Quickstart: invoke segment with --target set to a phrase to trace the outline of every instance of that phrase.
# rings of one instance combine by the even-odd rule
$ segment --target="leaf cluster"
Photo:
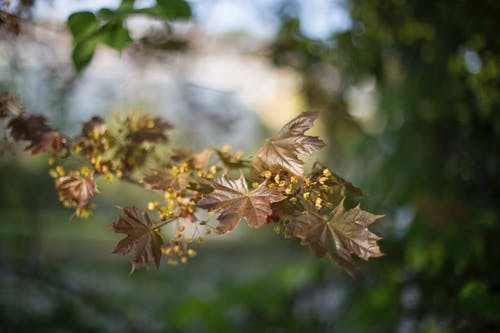
[[[100,193],[95,180],[98,176],[110,181],[122,179],[159,194],[159,200],[148,203],[148,213],[135,206],[121,207],[122,214],[109,228],[126,236],[115,247],[114,254],[132,254],[132,270],[154,263],[159,268],[162,257],[166,257],[169,264],[185,263],[197,254],[192,244],[202,242],[205,235],[230,233],[243,219],[251,228],[259,228],[272,223],[276,232],[287,237],[297,237],[319,258],[328,255],[350,274],[355,275],[353,255],[366,260],[382,255],[377,242],[380,238],[368,229],[369,225],[382,216],[363,211],[359,206],[345,210],[344,199],[348,194],[354,196],[362,194],[358,188],[318,163],[306,175],[300,155],[310,155],[324,147],[325,143],[320,138],[304,134],[312,127],[318,113],[306,112],[293,119],[258,149],[253,160],[244,157],[242,152],[232,152],[230,146],[197,152],[175,149],[168,152],[166,145],[168,141],[167,131],[173,127],[161,118],[131,113],[125,117],[115,115],[110,126],[102,117],[93,117],[82,125],[81,133],[74,138],[67,138],[49,126],[42,115],[27,115],[13,104],[13,97],[5,95],[1,98],[0,107],[10,137],[14,142],[29,141],[26,149],[35,154],[52,150],[52,156],[48,163],[55,166],[50,170],[64,206],[75,209],[76,216],[87,217],[96,206],[90,199]],[[79,161],[79,167],[65,167],[69,158]],[[207,216],[206,212],[217,217],[215,226]],[[241,175],[236,180],[228,175],[236,170]],[[166,229],[167,224],[174,227]]]

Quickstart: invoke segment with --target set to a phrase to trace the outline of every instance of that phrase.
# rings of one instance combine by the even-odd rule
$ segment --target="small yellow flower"
[[[176,175],[180,173],[180,171],[178,167],[177,166],[173,166],[171,169],[172,173],[174,173]]]
[[[222,147],[222,151],[228,153],[226,152],[230,152],[232,148],[232,146],[228,144],[227,144]]]
[[[89,216],[90,214],[91,213],[89,209],[85,208],[79,208],[81,209],[77,209],[75,213],[77,217],[85,218]]]
[[[149,210],[153,210],[159,207],[160,206],[160,202],[156,201],[152,201],[148,203],[148,208]]]
[[[316,198],[315,203],[315,208],[319,210],[320,208],[321,210],[322,205],[322,201],[324,201],[320,198]]]
[[[91,172],[91,170],[90,169],[86,167],[82,167],[80,170],[81,174],[84,176],[88,176]]]
[[[167,264],[174,266],[178,264],[178,263],[177,259],[173,258],[169,258],[167,262]]]
[[[57,166],[55,170],[56,170],[56,171],[59,176],[63,176],[65,175],[65,171],[63,167],[61,166]]]

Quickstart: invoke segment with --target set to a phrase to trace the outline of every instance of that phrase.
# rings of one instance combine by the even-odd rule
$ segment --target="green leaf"
[[[67,25],[74,39],[75,43],[83,39],[88,37],[97,30],[99,25],[98,21],[96,17],[92,12],[85,11],[83,12],[78,12],[70,15],[67,21]]]
[[[80,71],[88,65],[92,59],[96,49],[99,44],[102,43],[116,50],[120,51],[128,45],[132,40],[127,29],[122,24],[115,21],[116,22],[108,22],[91,35],[77,42],[75,45],[72,55],[73,62],[77,70]]]
[[[97,16],[102,20],[106,20],[106,21],[119,19],[118,18],[116,14],[116,11],[109,8],[103,8],[97,11]]]
[[[90,39],[85,39],[76,43],[72,53],[72,59],[75,67],[79,72],[86,67],[90,62],[95,52],[98,42],[97,38],[88,38]]]
[[[107,8],[103,8],[101,9],[97,12],[97,16],[102,20],[112,22],[110,21],[118,22],[122,22],[132,15],[140,13],[140,9],[135,9],[132,7],[121,7],[115,10]]]
[[[133,9],[135,1],[136,0],[122,0],[122,1],[119,8],[122,8]]]
[[[123,50],[126,46],[132,42],[132,38],[130,37],[129,32],[123,25],[121,22],[115,22],[109,22],[107,23],[99,29],[99,39],[105,44],[114,49],[119,51]]]
[[[176,19],[186,19],[191,18],[192,13],[191,12],[191,8],[187,2],[183,0],[156,0],[156,4],[155,9],[156,14],[160,16],[165,18]]]

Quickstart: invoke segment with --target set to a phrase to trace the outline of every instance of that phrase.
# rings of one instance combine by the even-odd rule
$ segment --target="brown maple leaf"
[[[275,189],[268,188],[266,182],[262,183],[256,188],[251,191],[248,189],[245,178],[242,176],[236,180],[224,176],[209,184],[213,187],[214,191],[205,196],[198,204],[199,207],[211,210],[215,210],[221,212],[218,218],[218,224],[217,228],[218,232],[222,234],[233,230],[242,218],[245,218],[248,225],[252,227],[257,228],[265,224],[267,216],[271,215],[272,211],[270,204],[281,200],[285,198]]]
[[[186,162],[190,168],[203,169],[208,163],[213,151],[208,149],[202,151],[197,153],[190,151],[186,150],[174,149],[172,152],[171,159],[176,162]]]
[[[121,208],[125,216],[120,216],[108,227],[115,232],[128,235],[119,241],[113,252],[124,255],[132,251],[132,272],[136,269],[147,265],[153,261],[158,270],[162,254],[161,247],[163,243],[163,239],[155,229],[154,225],[147,213],[133,206]]]
[[[189,184],[191,176],[187,173],[175,173],[170,169],[165,168],[161,170],[156,170],[151,174],[144,177],[141,181],[145,186],[148,189],[162,192],[171,189],[177,192],[180,192],[185,190]]]
[[[51,148],[56,154],[63,150],[67,149],[67,139],[57,131],[47,125],[47,119],[41,115],[34,115],[26,116],[25,114],[21,114],[10,120],[8,126],[10,129],[10,133],[13,139],[17,141],[23,140],[31,142],[24,150],[31,150],[32,154],[36,154],[44,152]]]
[[[51,148],[55,154],[65,150],[69,153],[69,151],[66,138],[57,131],[51,130],[41,134],[36,138],[31,140],[31,144],[24,149],[26,150],[30,150],[32,154],[36,154],[40,153],[45,152]]]
[[[107,128],[103,118],[98,116],[93,116],[91,119],[83,123],[82,128],[82,132],[81,136],[88,137],[92,137],[94,132],[98,133],[99,135],[103,135]]]
[[[383,255],[377,243],[381,238],[369,230],[368,226],[376,220],[382,217],[382,215],[375,215],[360,209],[359,205],[353,209],[345,210],[342,201],[334,210],[329,218],[325,221],[320,215],[312,213],[299,216],[287,226],[287,234],[301,239],[303,245],[309,245],[315,256],[319,258],[328,254],[342,267],[351,275],[355,275],[355,266],[351,255],[353,254],[367,261],[371,257],[379,257]]]
[[[164,131],[172,129],[172,125],[160,118],[149,119],[151,118],[145,116],[140,118],[137,122],[136,127],[127,137],[131,143],[138,145],[144,142],[156,143],[163,142],[167,142],[168,138]]]
[[[21,108],[17,105],[17,97],[7,92],[5,92],[0,94],[0,119],[4,118],[8,116],[8,114],[17,114],[19,113]]]
[[[81,176],[79,172],[73,170],[66,175],[61,177],[57,179],[56,184],[56,188],[60,191],[64,193],[67,198],[76,202],[79,208],[85,207],[91,197],[100,193],[98,189],[94,178],[92,173],[86,176]]]
[[[24,140],[30,141],[39,137],[41,133],[47,132],[51,129],[47,124],[47,120],[44,116],[40,115],[33,115],[27,116],[22,113],[15,117],[10,120],[8,126],[10,129],[10,133],[13,139],[17,141]]]
[[[298,154],[309,155],[317,151],[326,146],[322,140],[317,137],[304,135],[304,132],[311,128],[319,113],[314,112],[305,112],[300,115],[289,122],[276,135],[271,138],[266,140],[266,143],[254,154],[266,165],[272,169],[284,169],[297,176],[303,177],[303,162],[298,158]]]

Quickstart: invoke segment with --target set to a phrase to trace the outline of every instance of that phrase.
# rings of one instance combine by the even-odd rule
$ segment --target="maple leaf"
[[[298,158],[298,154],[309,155],[317,151],[326,146],[322,140],[317,137],[304,135],[304,132],[311,128],[315,119],[319,114],[315,112],[305,112],[300,115],[289,122],[278,132],[278,134],[267,140],[265,144],[254,154],[266,165],[272,169],[284,169],[297,176],[303,177],[303,162]]]
[[[67,141],[65,137],[61,135],[58,131],[51,130],[46,132],[39,135],[36,139],[32,139],[30,145],[25,148],[25,150],[31,150],[31,154],[36,154],[40,153],[45,152],[52,147],[53,152],[58,153],[63,150],[67,150],[67,155],[69,152],[67,145]]]
[[[249,192],[244,176],[234,180],[226,176],[224,176],[210,183],[214,190],[203,198],[198,204],[199,207],[211,210],[221,211],[221,213],[218,218],[218,224],[217,228],[218,232],[222,234],[233,230],[242,218],[245,218],[248,225],[252,227],[257,228],[265,224],[267,216],[271,215],[272,211],[270,204],[281,200],[285,198],[275,189],[268,188],[266,182],[262,183],[256,188]]]
[[[16,105],[16,100],[17,100],[16,96],[10,94],[6,92],[0,94],[0,119],[7,117],[8,113],[16,114],[20,112],[20,108]]]
[[[207,149],[197,153],[193,153],[192,151],[176,149],[172,151],[171,159],[176,162],[186,162],[190,168],[203,169],[207,165],[212,154],[211,150]]]
[[[172,128],[171,124],[159,118],[150,119],[149,117],[144,116],[139,119],[136,125],[137,128],[131,133],[126,137],[134,144],[139,145],[144,142],[156,143],[159,142],[168,142],[168,137],[164,132],[167,130]]]
[[[51,148],[56,154],[67,148],[66,142],[66,138],[56,131],[47,125],[47,121],[45,117],[41,115],[33,115],[27,116],[22,114],[10,120],[8,126],[10,129],[10,133],[13,139],[17,141],[23,140],[31,142],[24,150],[31,150],[32,155],[44,152]]]
[[[191,176],[187,173],[175,173],[170,169],[155,170],[153,173],[142,178],[141,183],[145,184],[145,188],[149,189],[162,192],[168,190],[169,188],[177,192],[183,191],[188,187]]]
[[[79,208],[84,207],[88,202],[91,197],[95,195],[100,193],[98,189],[94,178],[92,173],[84,177],[80,176],[79,171],[71,171],[68,175],[60,177],[56,182],[56,188],[64,193],[66,197],[76,202]]]
[[[26,116],[25,114],[21,114],[16,117],[10,120],[8,126],[10,129],[10,133],[13,139],[17,141],[24,140],[30,141],[38,139],[39,135],[51,129],[47,124],[47,121],[45,117],[41,115],[34,115]]]
[[[155,229],[154,225],[147,213],[133,206],[121,208],[125,216],[120,216],[108,227],[115,232],[128,235],[119,241],[113,252],[124,255],[132,251],[132,272],[136,269],[147,265],[151,262],[154,262],[156,267],[159,268],[162,254],[161,247],[163,243],[163,239]]]
[[[320,215],[313,213],[299,216],[288,225],[287,230],[287,234],[301,239],[303,245],[309,245],[316,257],[320,258],[328,254],[342,267],[351,275],[355,275],[355,267],[351,255],[353,254],[367,261],[371,257],[379,257],[383,255],[377,243],[381,238],[369,230],[368,226],[376,220],[382,217],[382,215],[375,215],[360,209],[359,205],[353,209],[345,210],[342,201],[334,210],[328,219],[324,220]]]
[[[107,129],[107,127],[104,121],[104,119],[98,116],[93,116],[91,119],[83,123],[82,128],[82,136],[88,137],[92,137],[94,135],[93,132],[99,133],[101,136]]]

